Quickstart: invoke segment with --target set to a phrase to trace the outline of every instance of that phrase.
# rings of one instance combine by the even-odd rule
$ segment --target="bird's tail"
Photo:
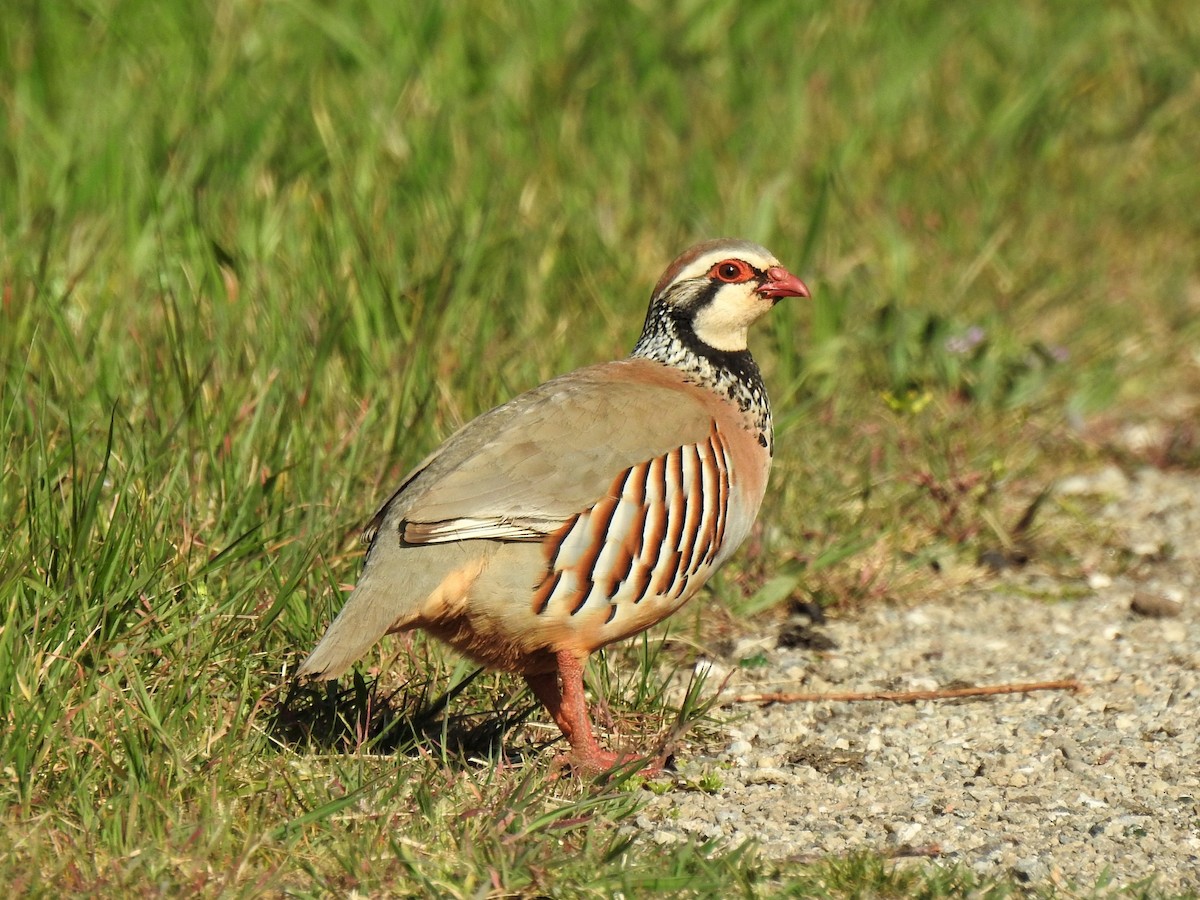
[[[460,609],[464,599],[483,569],[485,559],[477,552],[464,549],[464,541],[422,549],[421,566],[407,559],[370,557],[356,588],[317,646],[299,668],[297,676],[325,680],[338,677],[385,634],[406,630],[426,622],[436,622],[455,609]]]
[[[378,640],[389,632],[404,629],[404,610],[396,610],[395,594],[377,581],[365,577],[359,583],[316,647],[298,668],[297,676],[321,680],[333,679],[341,675]],[[407,618],[416,618],[412,610]]]

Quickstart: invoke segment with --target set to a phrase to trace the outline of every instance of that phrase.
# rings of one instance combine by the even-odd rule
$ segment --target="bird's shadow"
[[[430,681],[411,681],[391,690],[382,687],[379,679],[368,680],[355,672],[349,683],[292,681],[281,693],[268,716],[268,733],[277,744],[299,752],[396,754],[413,755],[432,753],[452,765],[469,766],[472,759],[493,759],[502,754],[512,756],[515,749],[504,739],[537,709],[536,704],[519,702],[495,706],[483,712],[448,715],[448,706],[483,670],[478,670],[448,690],[435,696]]]

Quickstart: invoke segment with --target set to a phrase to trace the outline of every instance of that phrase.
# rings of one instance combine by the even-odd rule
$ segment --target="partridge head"
[[[808,288],[763,247],[740,240],[714,240],[693,246],[669,265],[653,291],[642,334],[630,357],[562,375],[469,422],[410,473],[374,517],[363,536],[370,543],[359,584],[298,673],[318,679],[336,678],[383,635],[420,628],[485,666],[522,675],[569,740],[573,765],[584,771],[603,771],[619,761],[594,736],[584,694],[583,665],[590,652],[653,626],[686,603],[747,537],[767,484],[773,443],[770,405],[760,372],[747,347],[747,329],[784,297],[809,297]]]

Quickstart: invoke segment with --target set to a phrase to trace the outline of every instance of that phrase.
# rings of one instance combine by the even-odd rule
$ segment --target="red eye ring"
[[[744,261],[737,259],[727,259],[715,264],[709,271],[709,277],[726,283],[745,283],[757,276],[754,269]]]

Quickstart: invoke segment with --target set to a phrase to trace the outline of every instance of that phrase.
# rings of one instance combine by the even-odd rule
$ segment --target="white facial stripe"
[[[764,272],[770,267],[781,265],[778,261],[772,258],[753,253],[741,252],[726,250],[715,250],[696,259],[676,276],[675,281],[687,280],[706,276],[710,269],[719,262],[733,258],[743,260],[758,270]]]

